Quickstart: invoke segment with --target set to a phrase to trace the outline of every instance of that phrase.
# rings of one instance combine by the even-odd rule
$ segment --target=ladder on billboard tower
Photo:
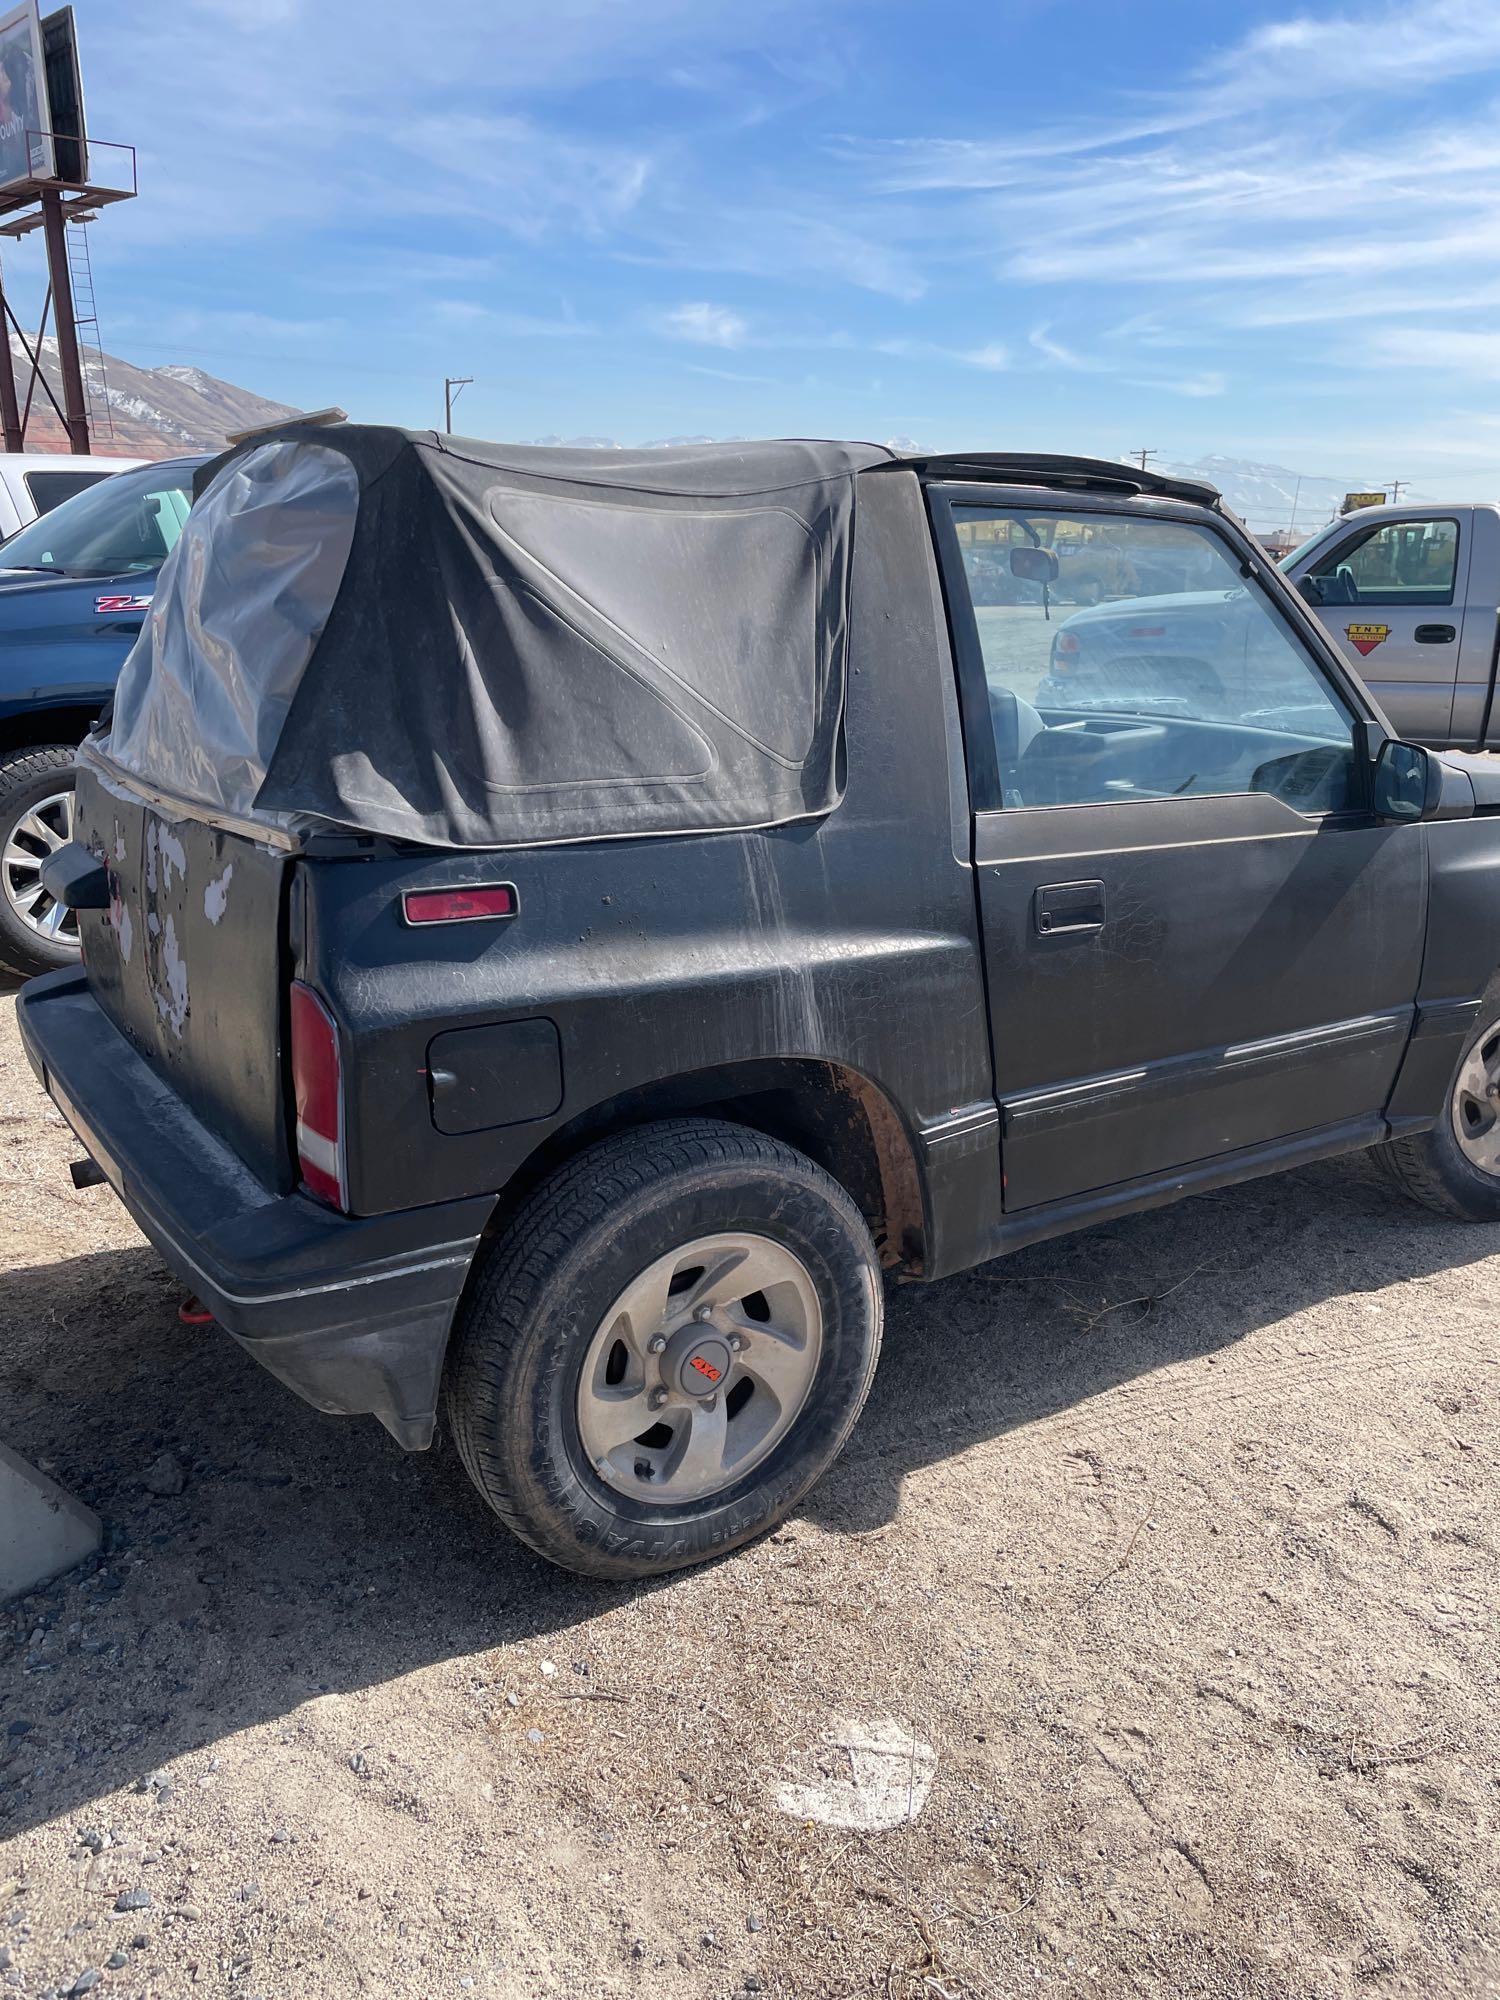
[[[70,217],[66,235],[68,263],[72,285],[75,324],[85,399],[92,440],[114,440],[114,430],[104,354],[101,341],[89,247],[86,231],[94,216],[87,213]]]

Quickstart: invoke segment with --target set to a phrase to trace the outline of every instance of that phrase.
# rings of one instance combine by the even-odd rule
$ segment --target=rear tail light
[[[1065,673],[1069,671],[1074,660],[1081,650],[1080,642],[1076,634],[1065,631],[1058,633],[1054,643],[1053,663],[1056,670]]]
[[[404,892],[402,900],[403,915],[408,925],[418,926],[503,918],[515,915],[518,908],[517,892],[512,884],[490,884],[461,888]]]
[[[315,992],[300,982],[292,982],[290,994],[291,1060],[296,1116],[296,1149],[301,1178],[308,1191],[337,1209],[347,1212],[348,1196],[345,1153],[341,1061],[337,1029],[331,1015]]]

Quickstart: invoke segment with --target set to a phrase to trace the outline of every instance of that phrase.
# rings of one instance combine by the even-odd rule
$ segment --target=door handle
[[[1102,881],[1094,880],[1040,886],[1035,892],[1033,902],[1034,924],[1037,934],[1046,936],[1097,931],[1103,928],[1105,920],[1105,890]]]
[[[1414,633],[1414,642],[1421,644],[1442,644],[1452,642],[1456,636],[1455,626],[1445,624],[1424,624],[1416,627]]]

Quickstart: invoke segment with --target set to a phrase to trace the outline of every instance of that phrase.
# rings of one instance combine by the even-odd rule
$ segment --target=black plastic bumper
[[[334,1414],[374,1414],[408,1450],[431,1443],[442,1363],[452,1316],[493,1201],[488,1196],[364,1218],[340,1217],[301,1194],[272,1194],[205,1126],[109,1021],[91,995],[83,971],[66,970],[29,982],[16,1002],[23,1044],[45,1090],[169,1267],[249,1353],[313,1406]]]

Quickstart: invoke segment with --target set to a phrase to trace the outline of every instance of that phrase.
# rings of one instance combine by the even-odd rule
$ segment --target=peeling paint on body
[[[185,882],[187,871],[187,861],[183,842],[162,825],[159,835],[159,840],[162,868],[162,889],[170,892],[174,867]]]
[[[158,1014],[180,1040],[188,1013],[188,971],[179,951],[174,918],[169,914],[166,919],[161,958],[161,977],[153,981],[153,994]]]
[[[226,867],[222,875],[209,883],[204,896],[204,913],[210,924],[217,925],[224,916],[227,906],[228,886],[234,871],[234,865],[231,861]]]

